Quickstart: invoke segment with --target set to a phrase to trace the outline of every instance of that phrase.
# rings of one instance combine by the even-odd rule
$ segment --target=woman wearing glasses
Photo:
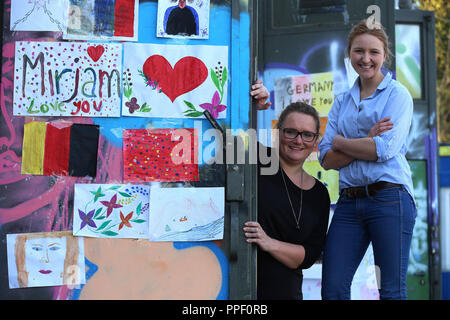
[[[311,153],[318,138],[320,122],[318,113],[313,107],[301,102],[291,104],[283,110],[278,120],[279,138],[279,171],[273,175],[264,175],[259,172],[258,183],[258,222],[245,222],[244,232],[248,243],[254,243],[258,245],[257,269],[257,299],[302,299],[302,270],[310,267],[319,257],[324,245],[328,222],[330,206],[330,199],[326,187],[319,181],[305,172],[302,167],[305,160]],[[265,103],[268,93],[260,81],[254,85],[252,93],[261,109],[267,108],[270,103]],[[268,152],[277,152],[277,150],[268,148]]]

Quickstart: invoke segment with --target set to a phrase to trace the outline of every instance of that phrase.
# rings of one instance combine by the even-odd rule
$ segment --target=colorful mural
[[[428,204],[427,199],[428,195],[427,170],[425,161],[408,161],[413,173],[414,196],[417,208],[417,215],[413,233],[413,237],[411,245],[408,269],[407,281],[408,297],[411,300],[417,299],[419,300],[423,299],[429,295],[428,253],[428,223],[427,219],[428,211]]]
[[[396,56],[396,69],[397,79],[406,87],[407,87],[413,98],[418,99],[422,98],[422,76],[421,47],[420,38],[421,40],[420,27],[418,24],[396,24],[395,28],[396,38],[395,48]]]

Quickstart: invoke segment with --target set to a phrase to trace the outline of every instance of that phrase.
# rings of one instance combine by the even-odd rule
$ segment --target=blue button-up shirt
[[[381,181],[403,184],[413,197],[413,188],[410,169],[405,156],[407,149],[407,138],[411,125],[413,113],[413,100],[407,89],[397,81],[392,79],[392,75],[388,72],[373,94],[360,101],[360,90],[358,78],[351,89],[337,96],[329,113],[325,134],[319,145],[319,161],[322,165],[324,156],[332,147],[333,136],[339,134],[346,138],[353,139],[367,137],[368,132],[380,119],[388,117],[393,124],[393,128],[374,138],[378,159],[375,161],[355,160],[348,165],[339,169],[339,190],[353,186],[363,186]]]

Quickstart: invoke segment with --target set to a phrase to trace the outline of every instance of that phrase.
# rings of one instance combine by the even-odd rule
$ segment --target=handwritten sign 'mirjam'
[[[101,43],[103,44],[60,42],[20,42],[16,42],[15,55],[14,96],[14,115],[23,116],[70,116],[105,117],[119,117],[121,101],[121,80],[122,48],[120,44]]]

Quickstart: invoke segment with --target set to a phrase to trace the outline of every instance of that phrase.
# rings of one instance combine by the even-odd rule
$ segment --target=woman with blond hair
[[[413,112],[413,100],[407,89],[393,78],[390,72],[382,73],[382,67],[389,58],[390,54],[387,36],[381,25],[363,20],[353,28],[349,34],[347,52],[353,67],[359,76],[351,88],[346,92],[336,97],[328,118],[325,134],[319,145],[319,161],[326,170],[333,169],[339,170],[339,183],[340,195],[327,236],[324,254],[322,277],[322,299],[350,299],[350,288],[353,277],[370,243],[372,243],[376,268],[379,272],[380,299],[406,299],[406,278],[410,246],[416,213],[410,169],[405,156],[407,149],[407,138],[411,124]]]

